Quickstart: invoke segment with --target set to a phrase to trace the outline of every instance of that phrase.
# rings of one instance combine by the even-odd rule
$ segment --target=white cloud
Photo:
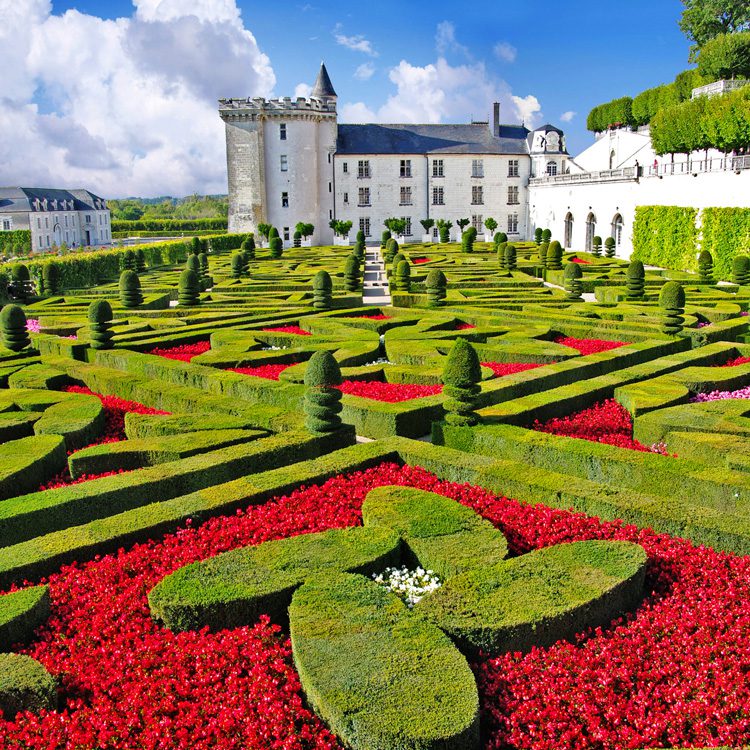
[[[449,52],[456,52],[464,55],[470,57],[468,48],[457,42],[455,34],[455,27],[453,23],[449,21],[443,21],[438,24],[435,38],[436,48],[440,56],[444,56]]]
[[[349,49],[355,51],[360,52],[373,57],[377,57],[378,53],[374,49],[371,42],[362,35],[355,35],[349,36],[340,32],[341,25],[338,25],[334,31],[334,35],[336,43]]]
[[[221,192],[226,190],[223,126],[216,110],[217,97],[270,95],[276,80],[271,65],[242,21],[235,0],[134,0],[135,13],[129,17],[107,20],[70,10],[61,15],[54,14],[49,0],[0,0],[0,63],[5,71],[0,104],[0,184],[87,187],[109,198],[124,195],[188,194],[194,191]]]
[[[312,85],[305,83],[300,83],[296,85],[294,92],[294,98],[309,98],[311,94],[312,90]]]
[[[514,103],[522,121],[526,124],[526,126],[532,128],[537,124],[541,111],[541,106],[537,98],[531,94],[524,97],[514,96],[511,97]]]
[[[577,113],[574,111],[567,111],[560,115],[560,120],[563,122],[571,122]]]
[[[376,122],[378,118],[377,114],[363,103],[360,102],[344,104],[339,110],[339,117],[340,121],[348,123],[367,123]]]
[[[355,71],[354,76],[357,79],[363,81],[369,80],[375,73],[375,66],[370,62],[359,65]]]
[[[507,42],[499,42],[494,45],[493,51],[496,57],[501,60],[511,63],[515,61],[517,56],[517,50],[514,46]]]

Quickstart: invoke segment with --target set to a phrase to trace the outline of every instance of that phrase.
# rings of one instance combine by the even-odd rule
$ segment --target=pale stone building
[[[315,225],[314,244],[331,244],[334,238],[328,223],[334,219],[353,222],[353,233],[361,229],[370,240],[379,239],[386,218],[395,217],[407,220],[406,241],[422,240],[421,219],[443,219],[453,221],[452,237],[458,238],[456,219],[468,218],[481,234],[487,218],[492,217],[509,237],[524,238],[528,235],[528,183],[532,176],[563,174],[568,168],[564,133],[550,124],[532,131],[521,125],[501,125],[499,104],[494,105],[493,121],[458,125],[337,124],[337,95],[323,64],[309,99],[220,99],[219,113],[226,125],[229,196],[229,231],[256,231],[259,222],[274,224],[288,245],[298,221]]]
[[[31,230],[31,252],[44,252],[63,245],[70,247],[107,245],[112,242],[110,213],[105,200],[86,190],[66,190],[38,188],[0,188],[0,231]]]

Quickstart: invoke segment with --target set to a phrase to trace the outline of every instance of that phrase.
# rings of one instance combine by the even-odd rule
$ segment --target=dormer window
[[[557,173],[557,165],[555,161],[551,161],[547,163],[546,171],[548,176],[555,176]]]

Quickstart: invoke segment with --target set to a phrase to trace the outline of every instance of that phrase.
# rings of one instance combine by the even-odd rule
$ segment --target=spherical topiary
[[[470,227],[462,233],[462,252],[468,253],[472,253],[474,248],[474,242],[476,234],[476,230],[472,227]]]
[[[746,255],[738,255],[734,257],[732,267],[732,279],[735,284],[744,285],[750,285],[750,256]]]
[[[506,250],[508,245],[507,241],[503,241],[496,246],[497,250],[498,263],[501,270],[506,270]]]
[[[21,301],[26,301],[32,293],[32,286],[30,278],[30,274],[27,266],[23,264],[16,264],[11,269],[11,277],[13,294]]]
[[[426,287],[428,298],[428,307],[439,307],[444,305],[447,294],[447,279],[444,273],[438,269],[432,269],[428,274],[426,280]]]
[[[195,271],[200,277],[200,263],[198,255],[191,253],[188,257],[186,263],[186,268]]]
[[[550,242],[550,244],[546,254],[545,263],[546,268],[550,270],[562,270],[562,263],[563,251],[560,242],[556,241]]]
[[[505,249],[505,268],[509,271],[513,271],[517,269],[517,251],[515,245],[511,243],[507,243]]]
[[[703,250],[699,255],[698,262],[698,266],[700,281],[707,284],[714,284],[713,268],[714,264],[712,255],[709,251]]]
[[[178,306],[195,306],[200,304],[200,283],[199,278],[195,271],[186,268],[180,275],[178,289]]]
[[[546,258],[549,248],[549,243],[541,243],[538,247],[538,251],[541,264],[546,267]]]
[[[135,308],[142,304],[143,299],[139,277],[135,271],[131,270],[123,270],[119,279],[119,296],[121,304],[126,308]]]
[[[333,432],[341,427],[341,391],[336,388],[342,381],[340,367],[330,351],[316,351],[309,360],[304,376],[305,392],[304,400],[305,424],[308,429],[313,432]]]
[[[244,240],[241,245],[241,250],[244,261],[244,267],[242,271],[247,272],[249,268],[249,263],[255,259],[255,244],[252,236]]]
[[[194,237],[191,239],[190,254],[197,256],[201,253],[203,248],[200,237]]]
[[[543,230],[542,235],[542,242],[550,242],[551,240],[552,234],[550,229],[547,228]]]
[[[302,233],[296,230],[293,234],[293,244],[295,248],[299,248],[301,246],[302,238]]]
[[[479,384],[481,380],[481,366],[476,351],[466,339],[458,337],[449,353],[443,371],[442,378],[444,385],[443,392],[446,398],[443,405],[446,412],[445,421],[449,424],[459,426],[471,426],[477,424],[479,420],[476,410],[478,403],[478,395],[481,390]]]
[[[602,238],[599,236],[594,236],[592,242],[592,252],[596,257],[600,257],[602,249]]]
[[[332,281],[328,272],[324,270],[320,270],[313,279],[313,309],[321,311],[329,311],[332,307]]]
[[[233,279],[239,279],[244,271],[244,255],[240,252],[234,252],[231,258],[231,275]]]
[[[493,240],[495,245],[498,245],[504,242],[507,242],[508,240],[507,234],[503,232],[497,232],[494,236]]]
[[[627,298],[635,300],[643,297],[645,288],[645,271],[643,263],[639,260],[632,260],[628,266],[626,275],[627,281]]]
[[[675,281],[669,281],[662,287],[659,298],[659,304],[664,312],[661,330],[664,334],[675,335],[682,331],[684,320],[685,292],[681,284]]]
[[[345,287],[347,291],[353,292],[359,290],[360,280],[360,263],[358,257],[353,254],[348,256],[345,263],[344,272]]]
[[[394,279],[393,285],[396,291],[409,293],[411,290],[411,276],[410,265],[407,260],[401,260],[395,268]]]
[[[537,245],[541,244],[543,240],[543,230],[541,227],[537,227],[534,232],[534,238]]]
[[[384,259],[386,263],[392,263],[394,258],[399,251],[399,246],[397,241],[392,238],[388,238],[385,244]]]
[[[583,301],[581,296],[583,289],[582,278],[583,274],[579,264],[570,262],[565,264],[564,273],[564,287],[568,294],[568,300],[572,302]]]
[[[137,261],[135,253],[132,249],[127,249],[121,257],[122,259],[122,270],[131,270],[137,273]]]
[[[271,258],[278,259],[282,257],[283,247],[283,242],[279,236],[275,236],[270,239],[269,246],[269,250]]]
[[[391,232],[388,230],[384,230],[381,235],[381,249],[385,249],[387,245],[388,240],[392,238]]]
[[[29,711],[36,713],[44,709],[53,710],[57,708],[57,683],[55,679],[41,663],[29,656],[12,653],[0,654],[0,707],[5,721],[13,721],[18,713]]]
[[[49,295],[55,295],[59,291],[60,279],[60,267],[58,263],[52,261],[47,263],[43,266],[42,273],[44,292]]]
[[[90,344],[93,349],[108,349],[113,347],[113,334],[111,330],[113,315],[111,306],[107,300],[99,300],[90,303],[88,310],[88,317],[90,333],[89,336]]]
[[[139,274],[145,272],[146,268],[146,260],[144,251],[140,248],[135,250],[136,262],[136,270]]]
[[[604,242],[605,250],[605,254],[607,258],[611,258],[615,257],[616,249],[616,243],[614,237],[607,237]]]
[[[3,346],[12,351],[18,352],[29,346],[31,342],[27,328],[27,321],[26,316],[22,308],[17,305],[12,304],[4,306],[0,314],[0,332]]]

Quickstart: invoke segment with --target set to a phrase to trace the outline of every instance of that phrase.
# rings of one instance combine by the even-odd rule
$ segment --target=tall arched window
[[[557,173],[557,163],[553,161],[548,162],[546,167],[547,175],[551,176],[555,176]]]
[[[586,251],[590,253],[593,248],[593,239],[595,235],[596,231],[596,218],[594,214],[590,213],[587,218],[586,223]]]
[[[564,246],[566,249],[570,249],[572,245],[573,223],[573,216],[569,211],[565,217],[564,230]]]
[[[615,243],[616,249],[620,247],[622,242],[623,220],[622,216],[618,213],[613,217],[611,228],[611,236],[615,239]]]
[[[609,169],[611,170],[615,168],[615,161],[616,155],[614,150],[613,149],[610,153],[609,160]]]

